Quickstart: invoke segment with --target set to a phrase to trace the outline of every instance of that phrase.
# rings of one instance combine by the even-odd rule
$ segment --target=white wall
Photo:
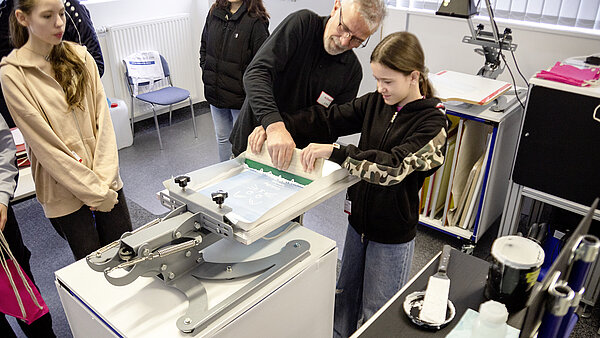
[[[85,2],[86,7],[88,8],[92,16],[93,22],[96,27],[122,24],[177,14],[184,13],[190,13],[195,0],[171,0],[167,1],[161,0],[91,0]]]
[[[363,81],[358,95],[375,89],[375,82],[372,76],[369,64],[369,56],[381,37],[395,31],[409,30],[418,36],[425,50],[427,67],[433,72],[446,69],[475,74],[483,64],[484,58],[473,51],[476,46],[462,43],[462,37],[470,33],[466,20],[437,16],[428,13],[410,12],[404,10],[390,9],[381,31],[372,36],[367,48],[355,50],[363,67]],[[514,42],[519,45],[515,53],[519,66],[527,79],[539,70],[551,66],[554,62],[571,56],[592,54],[600,52],[600,35],[588,35],[551,31],[511,24]],[[201,32],[212,0],[91,0],[86,3],[96,27],[108,26],[145,20],[187,12],[191,17],[193,44],[193,50],[198,52]],[[308,8],[323,16],[329,15],[334,4],[334,0],[264,0],[265,6],[271,15],[270,26],[271,32],[290,13],[304,8]],[[199,99],[204,99],[200,68],[194,67]],[[107,93],[111,95],[112,83],[109,69],[103,78]],[[509,74],[506,69],[498,79],[511,82]],[[191,57],[194,65],[198,65],[198,53],[194,52]],[[510,65],[514,69],[511,53],[505,53]],[[515,74],[518,85],[525,85],[519,76]],[[500,20],[499,25],[500,32],[504,30],[505,25]],[[489,21],[482,22],[489,30]]]
[[[475,53],[474,50],[477,46],[461,42],[463,37],[470,34],[467,20],[434,15],[426,13],[410,12],[392,9],[389,13],[384,23],[383,32],[384,36],[396,31],[407,30],[417,35],[425,51],[427,65],[431,73],[446,69],[474,74],[484,65],[484,57]],[[560,32],[528,27],[522,24],[513,24],[509,25],[513,32],[513,42],[518,45],[515,55],[519,66],[524,76],[528,79],[538,71],[550,67],[556,62],[572,56],[588,55],[600,52],[600,35],[588,35],[565,32]],[[511,54],[505,51],[504,53],[517,81],[517,85],[524,86],[524,82],[517,73]],[[498,79],[512,83],[509,72],[506,68]],[[480,22],[484,24],[486,30],[491,31],[489,21],[481,21],[474,19],[475,24]],[[500,20],[498,24],[500,32],[504,31],[505,25]]]
[[[309,9],[320,15],[325,16],[329,15],[334,6],[334,0],[262,0],[271,17],[269,27],[270,31],[272,32],[286,16],[293,12],[303,9]]]

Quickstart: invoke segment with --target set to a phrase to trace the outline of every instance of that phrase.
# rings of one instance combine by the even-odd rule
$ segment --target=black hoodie
[[[408,242],[415,237],[419,214],[419,202],[418,193],[426,177],[433,174],[443,162],[449,123],[445,114],[445,108],[437,98],[421,99],[408,103],[398,112],[396,106],[386,105],[380,93],[372,92],[345,104],[331,106],[328,110],[321,106],[314,106],[305,110],[284,116],[286,127],[296,142],[309,142],[330,143],[339,137],[361,132],[361,136],[358,147],[351,145],[334,148],[330,159],[348,169],[350,174],[360,177],[361,181],[348,189],[348,198],[351,202],[350,224],[356,231],[367,239],[386,244],[396,244]]]

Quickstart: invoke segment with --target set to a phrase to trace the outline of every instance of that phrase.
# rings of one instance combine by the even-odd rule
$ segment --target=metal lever
[[[202,242],[197,239],[181,243],[176,245],[170,246],[160,249],[153,253],[151,253],[147,256],[136,258],[127,262],[122,263],[114,267],[105,270],[105,274],[109,274],[115,270],[120,269],[138,264],[144,261],[159,258],[163,258],[175,253],[190,249],[196,246]]]

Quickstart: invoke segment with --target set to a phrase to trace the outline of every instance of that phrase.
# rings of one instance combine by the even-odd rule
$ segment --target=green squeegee
[[[249,167],[256,170],[261,170],[265,172],[270,172],[274,175],[279,176],[289,181],[293,180],[293,181],[302,185],[306,185],[311,184],[312,180],[290,173],[285,171],[279,170],[270,166],[258,162],[250,159],[246,158],[245,163]]]

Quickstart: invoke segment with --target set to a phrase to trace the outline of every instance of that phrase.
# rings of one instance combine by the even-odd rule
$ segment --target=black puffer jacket
[[[205,98],[211,105],[222,108],[240,109],[244,100],[245,94],[242,82],[244,71],[260,47],[269,35],[268,28],[268,23],[257,17],[253,17],[248,14],[245,2],[233,15],[228,9],[214,8],[208,15],[201,39],[200,58],[200,65],[203,71],[202,79],[204,84]]]
[[[66,17],[66,24],[64,36],[65,40],[78,43],[86,47],[88,51],[93,57],[97,66],[99,74],[102,78],[104,71],[104,66],[103,57],[99,41],[89,12],[87,8],[76,0],[70,0],[65,3]]]

